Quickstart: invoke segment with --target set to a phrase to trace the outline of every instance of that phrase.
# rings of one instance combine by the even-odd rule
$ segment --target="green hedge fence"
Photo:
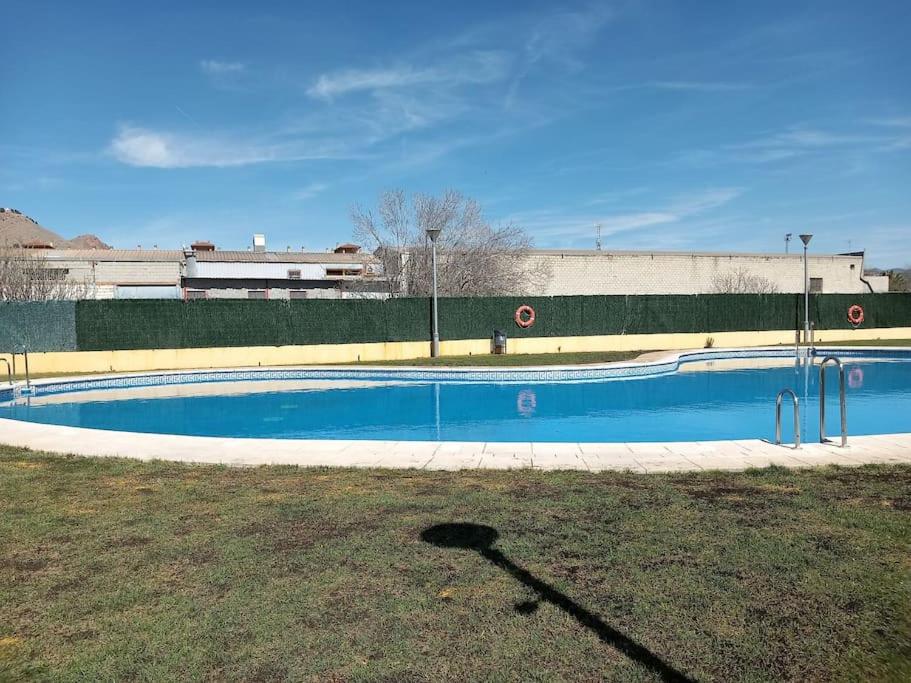
[[[422,297],[385,300],[318,300],[270,301],[226,300],[177,301],[123,300],[0,304],[0,351],[18,350],[24,345],[31,351],[50,351],[219,347],[429,340],[431,303]],[[513,337],[572,336],[666,333],[710,333],[730,331],[793,330],[803,326],[803,297],[795,294],[743,295],[666,295],[450,298],[440,299],[440,335],[442,340],[488,338],[496,328]],[[865,308],[865,327],[911,327],[911,294],[870,294],[862,295],[812,295],[810,317],[818,329],[852,329],[846,315],[849,305],[859,304]],[[526,330],[513,323],[514,310],[524,303],[536,309],[536,324]]]

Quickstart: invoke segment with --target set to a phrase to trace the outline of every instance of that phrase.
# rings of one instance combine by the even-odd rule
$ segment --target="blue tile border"
[[[764,358],[795,358],[794,347],[776,348],[700,350],[682,353],[665,361],[638,363],[634,362],[585,367],[547,367],[528,369],[493,369],[337,368],[281,368],[146,373],[112,377],[100,377],[87,379],[38,381],[32,384],[33,395],[61,394],[82,391],[185,384],[246,381],[291,380],[343,380],[392,382],[441,382],[454,383],[477,382],[513,383],[530,382],[577,382],[634,379],[660,376],[676,372],[681,364],[715,360]],[[911,360],[911,349],[895,348],[851,348],[820,347],[812,351],[814,357],[836,354],[842,358],[893,358],[897,360]],[[22,384],[0,390],[0,402],[13,400],[22,394]],[[800,357],[806,357],[806,350],[801,350]]]

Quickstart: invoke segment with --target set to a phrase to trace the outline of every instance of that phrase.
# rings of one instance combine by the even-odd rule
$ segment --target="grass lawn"
[[[543,353],[539,354],[506,354],[498,355],[490,354],[463,356],[445,356],[389,361],[373,361],[356,363],[357,365],[406,366],[505,366],[561,365],[601,363],[635,359],[647,351],[598,351],[592,352]]]
[[[553,680],[910,680],[911,672],[911,467],[661,475],[516,472],[442,472],[276,468],[242,469],[47,456],[0,446],[0,680],[244,680],[382,681]]]
[[[878,339],[876,340],[850,340],[817,342],[817,345],[834,346],[872,346],[870,347],[883,346],[887,347],[894,346],[902,346],[911,347],[911,339]]]
[[[378,366],[500,366],[504,367],[589,364],[631,360],[651,351],[639,350],[637,351],[608,351],[526,354],[513,354],[497,355],[489,354],[465,356],[443,356],[435,358],[421,358],[400,360],[356,362],[349,365]],[[911,346],[911,338],[902,340],[859,340],[820,342],[816,345],[836,346]],[[35,379],[81,375],[93,373],[34,373],[30,376]],[[18,365],[16,379],[24,380],[24,375]],[[6,374],[0,374],[0,381],[5,380]],[[0,369],[0,373],[5,372],[5,367]]]
[[[600,363],[635,359],[647,351],[596,352],[556,353],[551,354],[497,355],[490,354],[467,356],[446,356],[434,358],[422,358],[403,360],[375,361],[346,363],[342,365],[373,366],[502,366],[506,367],[519,366]],[[39,379],[92,374],[94,373],[35,373],[31,374],[31,379]],[[25,375],[20,372],[13,376],[19,380],[25,380]],[[3,374],[0,378],[0,382],[5,381],[7,375]],[[5,367],[0,370],[5,372]]]

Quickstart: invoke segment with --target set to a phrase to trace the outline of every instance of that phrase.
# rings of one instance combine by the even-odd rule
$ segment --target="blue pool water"
[[[0,417],[51,424],[115,430],[190,435],[300,439],[346,439],[577,442],[709,440],[774,437],[774,399],[780,389],[791,386],[800,397],[804,440],[815,440],[818,430],[818,369],[791,362],[779,367],[726,368],[726,361],[717,361],[713,367],[641,379],[577,382],[467,383],[413,381],[354,388],[323,388],[316,390],[262,391],[257,382],[249,382],[249,394],[147,397],[139,390],[113,400],[118,392],[95,392],[88,401],[75,393],[53,397],[57,402],[32,401],[0,406]],[[911,360],[846,360],[849,434],[911,432]],[[827,408],[829,433],[838,431],[837,373],[830,367]],[[786,403],[783,418],[785,439],[792,439],[790,404]]]

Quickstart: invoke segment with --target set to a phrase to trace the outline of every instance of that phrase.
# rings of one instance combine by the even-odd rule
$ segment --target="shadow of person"
[[[576,619],[578,623],[595,633],[601,641],[615,648],[634,661],[650,669],[666,681],[690,681],[694,680],[675,669],[649,650],[607,624],[596,615],[576,603],[567,596],[513,563],[501,552],[492,546],[500,535],[496,530],[488,526],[467,523],[449,523],[429,527],[421,533],[421,540],[437,547],[472,550],[477,552],[488,561],[507,572],[520,582],[536,593],[539,599],[551,603]],[[536,602],[525,602],[515,606],[518,612],[528,614],[536,610]]]

